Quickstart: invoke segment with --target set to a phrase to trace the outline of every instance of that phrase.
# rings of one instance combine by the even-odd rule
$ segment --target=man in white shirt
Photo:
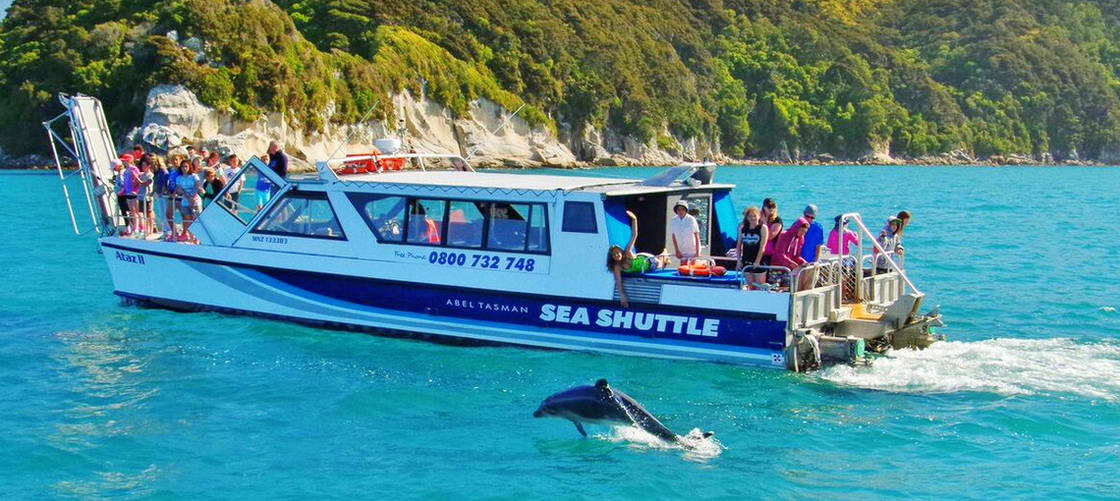
[[[225,163],[221,165],[220,169],[222,176],[227,184],[231,182],[241,168],[240,162],[236,154],[230,154],[227,158]],[[241,177],[236,180],[238,181],[230,186],[227,192],[228,197],[236,204],[239,200],[240,193],[244,183],[244,177]]]
[[[684,260],[698,257],[700,246],[699,227],[696,218],[688,213],[688,203],[681,199],[674,205],[674,213],[677,215],[670,220],[670,231],[676,258]]]

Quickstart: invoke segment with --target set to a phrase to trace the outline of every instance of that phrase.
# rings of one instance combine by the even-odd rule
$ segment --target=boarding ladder
[[[58,98],[67,111],[43,123],[49,138],[56,167],[60,180],[74,233],[80,235],[94,230],[103,236],[115,234],[118,227],[123,226],[124,219],[113,199],[115,195],[111,162],[117,155],[101,103],[97,98],[80,94],[70,96],[60,93]],[[75,177],[79,182],[90,216],[90,226],[80,226],[75,211],[69,187]],[[70,172],[64,171],[59,151],[59,145],[77,164],[77,169]],[[65,118],[69,128],[69,142],[55,130],[55,124]]]

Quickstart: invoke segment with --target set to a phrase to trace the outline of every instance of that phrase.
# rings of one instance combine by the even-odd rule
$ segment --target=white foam
[[[1113,313],[1117,311],[1115,307],[1109,306],[1103,306],[1099,308],[1099,311],[1109,313]]]
[[[725,448],[714,436],[705,438],[699,429],[694,428],[685,435],[680,436],[680,443],[669,443],[635,426],[613,426],[610,433],[605,435],[595,435],[595,437],[615,443],[627,442],[631,448],[646,450],[656,450],[679,451],[683,452],[683,458],[692,461],[704,462],[719,456]]]
[[[1120,343],[1109,341],[1086,343],[1057,337],[1053,339],[997,339],[975,342],[939,342],[924,350],[896,350],[874,361],[870,367],[833,366],[820,371],[819,377],[837,384],[886,391],[940,393],[969,391],[998,393],[1002,395],[1069,394],[1096,399],[1120,400]]]

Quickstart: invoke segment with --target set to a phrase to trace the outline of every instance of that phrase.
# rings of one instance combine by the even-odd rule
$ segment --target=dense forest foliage
[[[329,122],[352,123],[372,106],[382,118],[394,114],[387,95],[403,90],[422,92],[460,115],[480,96],[512,109],[527,103],[523,116],[531,122],[580,134],[586,127],[607,128],[671,150],[679,139],[698,138],[734,157],[803,157],[824,152],[852,159],[875,149],[909,157],[960,150],[979,156],[1014,154],[1091,159],[1120,152],[1120,0],[352,0],[16,0],[0,29],[0,146],[11,153],[39,152],[45,145],[35,125],[59,111],[53,95],[61,90],[101,96],[118,131],[140,121],[146,92],[157,83],[183,83],[204,101],[250,121],[266,110],[283,112],[292,123],[314,132]],[[191,37],[200,41],[196,51],[183,47]]]

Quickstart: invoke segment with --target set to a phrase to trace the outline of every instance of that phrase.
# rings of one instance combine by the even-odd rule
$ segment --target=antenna
[[[522,103],[514,112],[504,119],[502,124],[492,131],[488,131],[487,138],[496,134],[506,127],[510,122],[528,103]],[[476,146],[469,151],[466,156],[468,159],[473,156],[478,149],[477,143]]]
[[[328,160],[333,159],[342,148],[348,143],[358,127],[365,123],[374,110],[379,104],[379,100],[375,100],[374,102],[360,120],[353,127],[350,132],[332,153],[327,159]]]

